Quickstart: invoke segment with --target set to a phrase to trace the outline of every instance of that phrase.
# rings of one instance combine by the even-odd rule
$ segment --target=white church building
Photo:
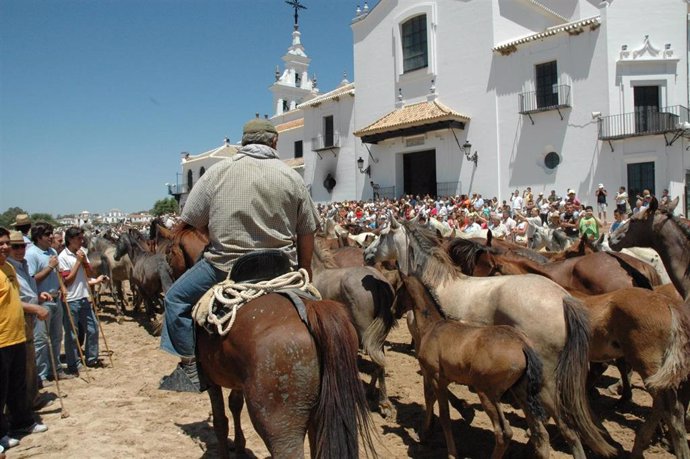
[[[678,211],[690,214],[690,139],[688,33],[690,2],[679,0],[576,0],[565,2],[542,0],[421,0],[381,0],[372,8],[358,9],[352,23],[355,78],[326,93],[319,93],[297,25],[292,35],[292,42],[272,86],[274,114],[271,118],[280,133],[278,149],[282,158],[300,171],[316,202],[372,198],[375,194],[394,198],[404,193],[446,195],[475,192],[505,200],[513,190],[531,186],[534,193],[556,191],[559,196],[572,187],[583,202],[594,203],[594,191],[601,182],[609,190],[609,204],[620,186],[625,186],[632,197],[647,187],[659,196],[664,188],[682,199]],[[183,160],[183,178],[188,173]]]

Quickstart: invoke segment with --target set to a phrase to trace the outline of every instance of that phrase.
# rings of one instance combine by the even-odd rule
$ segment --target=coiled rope
[[[303,291],[321,299],[319,292],[310,282],[309,275],[305,269],[299,269],[298,271],[290,272],[273,279],[256,283],[236,283],[230,279],[220,282],[213,290],[213,294],[208,302],[207,311],[207,322],[215,327],[220,336],[226,336],[235,322],[237,311],[246,303],[263,295],[282,289],[295,289]],[[212,311],[216,301],[232,309],[230,313],[219,317]]]

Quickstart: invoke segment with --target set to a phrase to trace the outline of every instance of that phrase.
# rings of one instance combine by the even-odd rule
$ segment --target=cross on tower
[[[298,31],[298,13],[299,9],[306,9],[306,7],[300,3],[300,0],[285,0],[285,2],[293,8],[294,8],[294,29]]]

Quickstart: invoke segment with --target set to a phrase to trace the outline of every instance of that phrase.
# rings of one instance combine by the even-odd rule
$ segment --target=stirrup
[[[159,386],[159,390],[165,390],[179,392],[184,392],[199,393],[207,389],[207,385],[202,383],[197,369],[193,374],[189,374],[184,368],[182,364],[178,364],[174,371],[169,375],[163,377],[160,382]]]

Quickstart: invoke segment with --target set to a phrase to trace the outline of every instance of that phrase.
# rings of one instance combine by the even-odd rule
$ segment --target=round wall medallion
[[[560,161],[560,156],[555,152],[550,152],[545,156],[544,161],[545,166],[549,169],[553,169],[557,167],[559,165]]]

